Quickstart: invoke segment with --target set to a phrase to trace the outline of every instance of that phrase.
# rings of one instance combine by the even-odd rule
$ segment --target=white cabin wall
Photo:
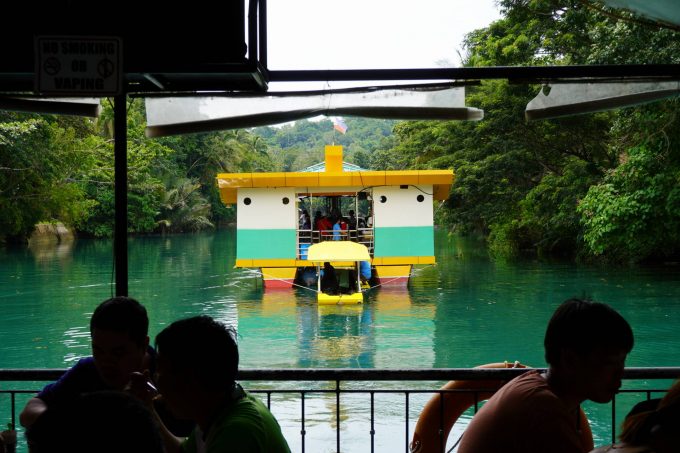
[[[298,221],[295,193],[295,188],[243,188],[238,190],[237,199],[237,228],[246,230],[255,229],[296,229]],[[251,204],[246,206],[243,199],[250,198]],[[284,198],[288,198],[288,204],[283,203]]]
[[[410,185],[405,190],[397,186],[374,187],[373,193],[374,224],[376,228],[386,227],[433,226],[433,202],[431,185],[426,185],[415,187]],[[386,203],[381,203],[381,196],[386,196]],[[423,201],[418,201],[418,195],[423,195]]]

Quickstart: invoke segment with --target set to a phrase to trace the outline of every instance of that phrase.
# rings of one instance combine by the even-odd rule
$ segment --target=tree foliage
[[[388,152],[396,168],[455,168],[456,180],[445,210],[439,217],[461,232],[478,232],[488,236],[491,250],[499,254],[510,255],[529,250],[538,252],[634,261],[678,252],[676,234],[678,230],[676,196],[678,151],[677,130],[677,101],[667,101],[646,106],[560,119],[530,122],[523,121],[525,105],[543,87],[527,84],[515,84],[504,81],[488,81],[468,88],[466,104],[485,110],[485,119],[477,123],[421,122],[400,123],[395,126],[396,143]],[[466,36],[466,66],[493,66],[634,63],[678,63],[680,39],[677,32],[605,15],[584,7],[580,1],[550,0],[504,0],[500,2],[503,18]],[[642,177],[636,183],[633,174]]]
[[[83,146],[88,140],[80,135],[88,129],[87,124],[80,131],[66,124],[61,124],[53,118],[40,118],[36,116],[7,113],[0,115],[0,210],[3,214],[0,218],[0,240],[5,236],[25,237],[32,229],[34,224],[40,221],[47,221],[58,218],[70,224],[76,223],[84,217],[93,203],[85,197],[82,187],[78,181],[82,175],[82,167],[89,165],[89,158]]]
[[[5,214],[0,222],[0,240],[7,237],[21,239],[30,234],[36,222],[58,220],[75,227],[81,234],[97,237],[111,237],[114,227],[114,196],[113,105],[105,100],[99,120],[3,113],[0,117],[0,205]],[[128,165],[128,231],[132,233],[174,232],[193,231],[213,227],[214,223],[233,218],[233,210],[227,209],[219,199],[215,177],[218,172],[273,171],[276,167],[265,139],[247,131],[228,131],[209,134],[198,134],[151,140],[144,137],[145,116],[143,103],[139,99],[129,102],[127,123],[128,131],[127,153]]]
[[[320,162],[324,161],[324,149],[326,145],[336,144],[344,146],[344,160],[358,165],[364,168],[384,168],[382,161],[375,153],[379,150],[389,149],[389,141],[395,121],[385,120],[348,117],[344,119],[348,127],[345,135],[335,132],[331,119],[324,119],[317,121],[304,120],[278,127],[262,127],[253,129],[252,133],[263,138],[268,146],[270,155],[275,160],[277,171],[296,171]]]
[[[612,111],[551,120],[525,122],[525,104],[545,87],[523,81],[489,80],[467,88],[466,104],[485,110],[483,122],[421,121],[400,122],[346,117],[347,134],[335,133],[330,119],[300,121],[282,126],[179,136],[152,140],[144,138],[144,107],[140,101],[131,102],[128,110],[129,230],[134,233],[194,231],[233,219],[234,213],[220,202],[214,177],[219,172],[295,171],[322,161],[325,144],[344,145],[346,160],[368,169],[422,169],[453,168],[457,175],[449,198],[436,217],[458,231],[485,234],[494,253],[509,255],[529,251],[620,261],[635,261],[680,255],[680,129],[677,99]],[[26,236],[37,221],[62,220],[93,236],[110,236],[113,228],[113,110],[108,102],[98,121],[0,112],[0,236]],[[647,24],[623,13],[611,15],[587,7],[579,0],[499,0],[502,18],[465,36],[466,66],[495,66],[680,63],[680,37],[676,31]]]

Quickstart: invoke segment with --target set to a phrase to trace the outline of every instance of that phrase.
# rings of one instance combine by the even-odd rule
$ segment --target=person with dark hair
[[[102,302],[95,310],[90,321],[90,331],[93,356],[81,359],[57,381],[48,385],[35,397],[30,399],[20,415],[20,422],[25,427],[30,427],[49,406],[55,404],[67,404],[83,393],[104,390],[123,390],[129,380],[132,372],[141,371],[149,367],[149,357],[148,316],[145,308],[133,298],[125,297],[115,297]]]
[[[656,399],[646,400],[636,404],[626,417],[622,426],[622,431],[619,437],[620,443],[598,448],[591,453],[676,453],[680,451],[680,432],[678,428],[680,424],[680,381],[677,381],[668,391],[662,399]]]
[[[20,415],[20,422],[26,428],[30,427],[50,406],[69,405],[82,394],[107,390],[124,391],[130,382],[132,374],[146,371],[151,375],[155,369],[155,350],[149,346],[148,328],[149,322],[146,309],[134,298],[119,296],[104,300],[95,310],[90,320],[90,331],[93,356],[81,359],[55,382],[47,385],[33,398],[29,400]],[[169,418],[163,407],[158,407],[169,427],[178,434],[190,432],[194,425]]]
[[[338,294],[339,290],[339,280],[335,269],[330,262],[324,262],[324,267],[322,271],[320,286],[321,286],[321,291],[327,294],[332,294],[330,295]]]
[[[548,368],[543,374],[538,370],[527,372],[509,382],[493,395],[472,419],[462,438],[458,453],[514,452],[529,453],[579,453],[588,452],[593,448],[591,435],[583,436],[580,430],[580,404],[586,400],[602,403],[609,402],[620,387],[625,360],[634,343],[632,330],[624,318],[609,306],[588,300],[569,299],[559,306],[548,323],[544,341],[545,353]]]
[[[173,322],[156,336],[158,360],[156,380],[160,394],[170,411],[179,418],[196,421],[196,427],[186,441],[176,437],[161,427],[167,453],[182,452],[188,453],[201,452],[220,453],[233,452],[290,453],[289,448],[276,419],[262,402],[245,391],[236,381],[238,369],[239,354],[234,330],[208,316],[198,316]],[[136,375],[139,379],[132,385],[140,390],[147,389],[141,375]],[[149,391],[147,401],[155,396]]]
[[[66,451],[73,453],[88,453],[92,452],[103,453],[164,453],[164,446],[156,420],[147,407],[139,400],[133,396],[124,392],[112,391],[102,391],[82,395],[74,399],[70,405],[50,406],[45,413],[25,432],[29,453],[55,453]],[[64,436],[76,427],[77,434]]]

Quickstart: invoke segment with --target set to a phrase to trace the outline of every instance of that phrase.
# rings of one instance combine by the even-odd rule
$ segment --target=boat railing
[[[353,429],[352,436],[359,436],[363,452],[370,444],[370,451],[388,451],[379,444],[388,428],[392,442],[397,431],[403,442],[403,450],[408,453],[414,427],[425,402],[435,395],[453,392],[466,392],[476,396],[470,416],[480,407],[478,396],[485,388],[471,388],[463,390],[440,390],[441,385],[450,380],[508,380],[528,370],[517,368],[497,369],[471,368],[447,369],[241,369],[238,378],[251,393],[259,395],[276,416],[284,431],[293,451],[351,451],[343,445],[343,440],[350,436],[348,430]],[[617,402],[622,399],[637,401],[662,395],[670,385],[670,380],[680,378],[680,367],[658,368],[625,368],[622,389],[609,405],[608,415],[605,420],[590,420],[599,426],[609,426],[610,438],[597,440],[596,445],[614,442],[621,418],[630,407],[627,403],[617,410]],[[58,369],[0,369],[0,413],[10,414],[11,422],[17,427],[17,413],[43,383],[57,379],[66,370]],[[320,425],[333,435],[309,439],[307,434]],[[385,417],[398,417],[397,424],[384,425]],[[390,397],[388,409],[380,403]],[[28,390],[20,388],[21,383],[27,383]],[[356,426],[366,427],[357,433]],[[447,439],[440,439],[444,446]]]
[[[339,240],[347,240],[360,243],[366,246],[369,251],[370,256],[373,257],[374,245],[374,231],[372,227],[370,228],[359,228],[339,231],[331,229],[321,230],[297,228],[297,255],[298,259],[306,259],[306,251],[309,245],[324,241]]]

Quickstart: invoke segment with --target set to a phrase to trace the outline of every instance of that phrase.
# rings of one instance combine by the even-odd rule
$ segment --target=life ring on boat
[[[453,380],[444,385],[440,390],[458,390],[489,389],[484,392],[449,392],[435,395],[426,404],[416,424],[410,448],[410,453],[444,453],[449,434],[455,422],[466,410],[474,405],[475,401],[480,402],[488,399],[508,381],[500,380]],[[590,425],[586,415],[581,408],[580,417],[580,428],[581,440],[587,452],[594,448]],[[511,363],[507,362],[485,364],[474,368],[529,368],[518,362]]]

